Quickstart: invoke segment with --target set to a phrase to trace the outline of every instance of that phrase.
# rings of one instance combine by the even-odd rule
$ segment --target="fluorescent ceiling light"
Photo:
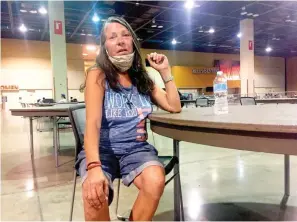
[[[178,44],[177,43],[177,42],[174,38],[171,43],[174,45]]]
[[[96,13],[95,13],[92,18],[92,21],[95,22],[99,22],[100,20],[100,19]]]
[[[212,28],[210,28],[209,31],[209,33],[214,33],[216,31]]]
[[[20,31],[23,32],[27,32],[27,29],[25,25],[23,23],[19,28]]]
[[[43,7],[40,7],[38,11],[39,11],[40,14],[47,14],[47,10]]]
[[[184,3],[184,7],[188,9],[192,9],[194,6],[194,1],[192,0],[186,0],[185,5]]]
[[[242,34],[240,33],[238,33],[237,36],[239,38],[241,38]]]
[[[267,52],[271,52],[272,50],[272,48],[270,47],[268,47],[264,50]]]

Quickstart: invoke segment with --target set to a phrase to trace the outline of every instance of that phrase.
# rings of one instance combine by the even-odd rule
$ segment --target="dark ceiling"
[[[112,15],[123,16],[132,26],[140,39],[143,48],[191,51],[225,53],[239,53],[240,40],[237,36],[240,20],[247,18],[254,18],[255,44],[255,55],[266,55],[265,48],[269,45],[273,50],[270,54],[276,56],[290,56],[297,55],[297,2],[289,1],[195,1],[196,6],[191,10],[185,9],[183,1],[87,1],[64,1],[65,11],[66,42],[84,44],[98,42],[98,38],[102,25],[102,21],[96,24],[92,20],[93,13],[97,12],[100,18],[104,20]],[[47,6],[47,2],[27,1],[1,1],[1,38],[10,38],[49,41],[48,15],[33,14],[20,12],[20,9],[37,9],[42,5]],[[23,22],[29,29],[27,33],[21,33],[18,29]],[[174,37],[179,44],[175,45],[170,44]],[[211,28],[215,29],[213,35],[207,31]],[[154,23],[157,27],[153,28]]]

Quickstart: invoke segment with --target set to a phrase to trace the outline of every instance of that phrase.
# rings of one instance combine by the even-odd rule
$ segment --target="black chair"
[[[243,105],[256,105],[256,102],[254,97],[241,97],[240,100],[240,104]]]
[[[63,129],[68,129],[72,127],[72,125],[69,119],[67,118],[61,117],[56,121],[57,129],[57,137],[58,151],[60,151],[60,130]]]
[[[42,102],[45,103],[55,103],[55,100],[54,99],[46,98],[45,99],[44,98]]]
[[[208,107],[209,105],[209,103],[208,98],[197,98],[196,101],[196,105],[195,103],[196,107],[200,106],[198,107]]]
[[[75,152],[75,161],[77,160],[77,156],[83,148],[84,140],[85,120],[86,116],[85,111],[85,104],[78,104],[80,105],[71,106],[69,109],[69,116],[75,138],[76,143]],[[159,156],[159,160],[163,163],[166,175],[168,175],[173,169],[176,164],[178,164],[179,159],[175,156]],[[74,176],[73,183],[73,190],[69,220],[72,221],[74,203],[76,186],[76,180],[78,176],[76,169],[74,169],[73,178]],[[118,183],[118,189],[117,187],[118,193],[116,203],[116,214],[118,219],[124,221],[128,219],[118,214],[119,195],[120,187],[120,183],[121,175],[117,175]],[[183,207],[182,194],[181,189],[180,178],[178,178],[179,184],[178,189],[179,189],[181,204],[180,208],[181,210],[182,219],[184,218]],[[179,172],[170,177],[165,183],[166,186],[175,176],[180,177]]]

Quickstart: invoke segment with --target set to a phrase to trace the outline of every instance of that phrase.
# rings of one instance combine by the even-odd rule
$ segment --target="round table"
[[[175,114],[170,114],[166,112],[155,112],[149,116],[150,122],[151,130],[156,133],[173,139],[173,153],[179,158],[179,142],[183,141],[219,147],[259,152],[281,154],[285,154],[285,193],[281,203],[283,207],[286,203],[290,194],[290,176],[289,155],[297,155],[297,105],[293,104],[286,104],[278,105],[274,105],[229,106],[229,113],[222,115],[214,115],[213,107],[202,108],[184,109],[181,113]],[[174,210],[175,220],[181,220],[181,201],[179,197],[177,186],[179,182],[175,180],[174,185]],[[174,173],[179,173],[179,165],[175,166]]]

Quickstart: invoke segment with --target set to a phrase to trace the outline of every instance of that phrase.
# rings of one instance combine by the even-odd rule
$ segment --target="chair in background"
[[[256,102],[254,97],[241,97],[240,100],[240,104],[243,105],[256,105]]]
[[[195,103],[196,107],[208,107],[209,105],[209,103],[208,98],[197,98],[196,101],[196,105]]]
[[[85,121],[86,116],[85,111],[85,104],[78,104],[80,105],[71,106],[69,109],[69,116],[73,131],[76,143],[75,152],[75,162],[78,155],[83,148],[84,139]],[[168,175],[173,169],[176,164],[178,164],[179,159],[175,156],[159,156],[160,161],[163,163],[166,175]],[[74,169],[73,178],[74,176],[73,182],[73,186],[71,206],[69,219],[72,221],[74,202],[75,198],[76,182],[78,175],[76,169]],[[180,180],[180,175],[178,171],[177,173],[173,175],[166,181],[165,186],[176,176],[179,182],[178,188],[180,196],[181,204],[180,208],[181,212],[182,220],[184,220],[183,206],[182,195]],[[118,193],[116,203],[116,214],[118,219],[124,221],[129,219],[118,214],[119,197],[120,187],[120,182],[121,176],[117,174],[118,184],[117,191]]]
[[[55,100],[50,98],[47,98],[43,99],[44,100],[41,102],[46,103],[50,104],[55,103]]]
[[[67,118],[61,117],[57,120],[56,125],[57,123],[57,137],[58,151],[60,151],[60,130],[64,129],[68,129],[72,127],[72,125],[69,119]]]

